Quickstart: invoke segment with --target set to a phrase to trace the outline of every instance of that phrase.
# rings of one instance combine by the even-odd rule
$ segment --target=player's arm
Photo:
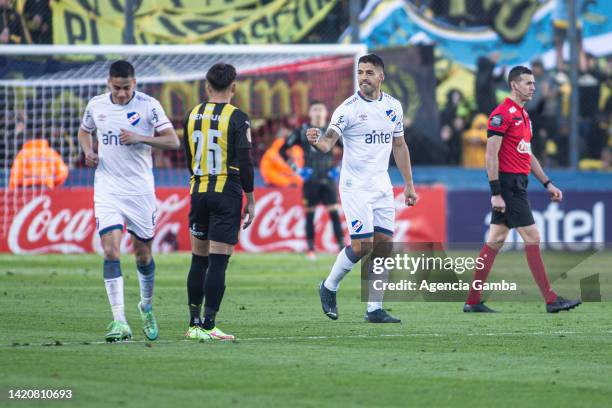
[[[254,168],[251,156],[251,135],[250,122],[248,116],[241,111],[231,116],[235,121],[235,125],[231,127],[235,129],[236,153],[239,169],[239,174],[241,185],[247,199],[246,203],[243,210],[242,217],[244,221],[242,229],[246,229],[253,221],[255,217],[254,179]]]
[[[505,202],[501,195],[501,184],[499,180],[499,152],[501,148],[503,137],[499,135],[490,135],[487,141],[485,158],[487,174],[491,190],[491,205],[495,211],[505,212]]]
[[[323,136],[319,128],[309,128],[306,133],[307,138],[309,143],[313,146],[318,150],[324,153],[329,152],[334,147],[338,140],[340,136],[336,131],[329,127]]]
[[[288,149],[296,145],[299,140],[300,133],[300,129],[296,129],[287,137],[283,145],[279,150],[280,155],[285,161],[289,161]]]
[[[121,142],[126,145],[131,145],[141,143],[164,150],[174,150],[180,148],[180,142],[173,127],[171,126],[155,133],[155,137],[149,137],[137,134],[136,133],[125,129],[121,129],[120,138]]]
[[[164,150],[174,150],[180,148],[180,141],[170,121],[167,117],[160,103],[152,98],[148,106],[147,121],[154,129],[154,133],[155,137],[149,137],[137,134],[125,129],[121,129],[120,139],[123,144],[131,145],[141,143],[148,145],[152,147]]]
[[[531,159],[531,171],[534,175],[543,185],[547,189],[551,195],[551,200],[557,202],[562,200],[562,191],[554,185],[550,179],[548,178],[540,164],[538,159],[532,154]]]
[[[97,166],[99,159],[93,148],[93,142],[92,133],[96,128],[96,127],[89,104],[86,108],[78,134],[78,141],[84,153],[85,161],[86,166],[91,167]]]
[[[403,135],[398,137],[393,137],[393,142],[392,149],[395,162],[404,180],[405,186],[405,205],[410,206],[415,205],[418,198],[415,191],[412,174],[410,156],[408,148]]]

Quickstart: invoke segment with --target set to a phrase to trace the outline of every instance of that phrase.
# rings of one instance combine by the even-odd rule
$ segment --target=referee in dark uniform
[[[320,129],[323,134],[326,129],[328,113],[326,106],[322,102],[314,100],[310,104],[308,113],[309,117],[309,124],[305,124],[291,133],[278,153],[286,160],[290,159],[286,151],[293,146],[297,145],[301,146],[304,152],[304,167],[299,171],[304,180],[303,189],[303,196],[306,215],[306,233],[308,248],[308,257],[314,260],[314,240],[315,236],[314,221],[314,215],[317,204],[321,203],[326,206],[332,223],[334,234],[340,250],[344,247],[344,239],[338,211],[337,189],[335,178],[336,169],[334,165],[332,152],[324,153],[318,150],[307,141],[306,130],[311,127]]]
[[[236,69],[231,65],[218,62],[210,68],[206,76],[206,89],[209,100],[192,108],[184,123],[184,143],[187,165],[191,174],[190,183],[191,205],[189,216],[192,251],[192,260],[187,282],[190,322],[186,337],[195,340],[229,340],[235,337],[221,331],[215,324],[215,318],[220,306],[225,289],[225,271],[234,246],[238,241],[241,218],[246,217],[243,228],[247,228],[254,219],[254,171],[250,155],[251,141],[249,116],[229,103],[235,92]],[[242,214],[243,191],[246,195],[247,201]],[[201,318],[201,307],[204,298],[204,319]]]
[[[535,81],[531,70],[522,66],[516,66],[509,72],[508,83],[512,94],[492,112],[489,119],[486,153],[486,168],[491,190],[491,204],[493,209],[489,234],[479,256],[482,260],[481,267],[475,270],[474,280],[485,282],[499,250],[503,245],[510,230],[515,227],[525,243],[525,251],[528,265],[546,303],[546,311],[552,313],[572,309],[580,304],[581,300],[567,300],[556,294],[551,287],[545,270],[540,251],[540,235],[533,217],[527,193],[528,176],[531,171],[551,195],[551,200],[558,202],[562,200],[562,193],[546,175],[539,162],[531,151],[532,124],[524,105],[532,98],[535,90]],[[472,287],[463,310],[467,312],[494,312],[481,301],[480,292]]]

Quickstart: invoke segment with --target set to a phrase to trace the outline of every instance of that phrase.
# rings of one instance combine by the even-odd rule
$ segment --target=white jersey
[[[393,137],[404,137],[403,122],[403,112],[401,103],[394,98],[383,92],[378,100],[367,100],[359,91],[347,99],[334,111],[329,127],[343,137],[343,151],[342,166],[339,186],[341,190],[350,191],[384,191],[393,188],[388,173],[388,166],[392,149]]]
[[[120,105],[112,102],[110,92],[96,96],[90,100],[86,108],[81,125],[82,129],[90,133],[97,129],[99,163],[95,172],[94,187],[95,194],[138,195],[144,195],[154,192],[154,180],[152,170],[151,146],[141,143],[130,145],[123,145],[118,137],[122,129],[128,130],[143,136],[154,137],[154,133],[173,127],[159,102],[155,99],[143,93],[136,91],[128,104]]]

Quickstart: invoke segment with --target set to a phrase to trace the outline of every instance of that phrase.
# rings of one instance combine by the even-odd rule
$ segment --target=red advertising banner
[[[93,188],[62,189],[43,192],[28,199],[26,203],[18,208],[9,219],[0,243],[0,252],[25,253],[75,253],[102,252],[99,237],[95,230],[95,219],[93,207]],[[261,188],[256,190],[256,218],[253,224],[241,233],[238,251],[255,252],[270,252],[279,251],[300,252],[306,250],[305,231],[304,225],[305,221],[301,190],[294,188],[283,189]],[[421,201],[413,208],[404,207],[403,191],[395,188],[396,202],[396,219],[395,240],[411,242],[444,242],[446,238],[446,190],[441,186],[416,188]],[[177,188],[157,188],[158,202],[157,232],[152,244],[155,253],[175,250],[190,251],[188,224],[189,198],[187,189]],[[319,251],[336,252],[337,247],[327,213],[323,207],[318,207],[315,216],[316,246]],[[130,235],[125,233],[120,250],[127,253],[131,248]],[[343,221],[347,240],[346,225]],[[6,197],[6,192],[0,191]]]

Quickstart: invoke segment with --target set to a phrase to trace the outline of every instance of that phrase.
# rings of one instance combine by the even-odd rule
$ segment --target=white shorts
[[[123,229],[124,222],[128,231],[140,240],[145,242],[150,240],[154,237],[154,233],[156,220],[156,208],[157,202],[154,192],[146,195],[137,195],[131,196],[103,194],[94,194],[94,208],[98,233],[102,235],[114,229]]]
[[[394,195],[392,190],[382,191],[348,191],[340,189],[340,195],[342,208],[346,219],[349,232],[351,239],[372,237],[374,232],[379,232],[393,237],[395,218],[395,212]]]

